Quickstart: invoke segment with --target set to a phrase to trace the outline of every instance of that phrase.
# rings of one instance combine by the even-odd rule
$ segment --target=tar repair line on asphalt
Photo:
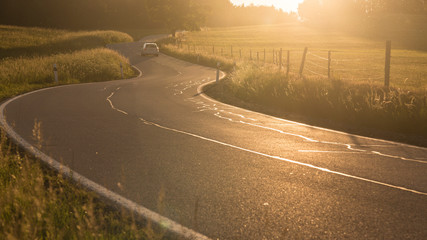
[[[314,165],[296,161],[277,156],[270,155],[252,150],[230,144],[226,143],[213,139],[205,137],[195,134],[172,128],[168,127],[152,122],[146,120],[142,118],[138,118],[145,124],[169,131],[186,135],[204,140],[232,148],[251,153],[261,156],[277,160],[295,164],[307,167],[321,171],[349,178],[384,186],[391,188],[413,193],[421,195],[427,196],[427,193],[411,189],[382,182],[365,178],[352,175],[320,167]],[[116,108],[113,103],[111,99],[108,99],[113,110],[122,113],[120,114],[129,115],[124,111]],[[120,89],[116,89],[117,92]]]
[[[359,138],[376,141],[399,146],[406,147],[414,148],[416,149],[427,150],[427,148],[408,144],[390,141],[389,140],[377,139],[369,137],[354,134],[350,134],[345,132],[329,129],[315,126],[302,123],[284,119],[268,115],[250,110],[237,107],[226,103],[220,102],[204,94],[202,89],[206,86],[210,84],[212,84],[216,81],[211,81],[203,84],[199,86],[197,90],[197,94],[210,101],[216,103],[233,108],[243,110],[241,111],[249,112],[260,115],[260,116],[269,117],[276,120],[284,122],[302,126],[314,129],[316,129],[348,136],[353,136]]]

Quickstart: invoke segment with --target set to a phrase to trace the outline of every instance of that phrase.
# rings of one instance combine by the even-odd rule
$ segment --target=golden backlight
[[[232,3],[236,5],[240,5],[244,4],[245,6],[251,4],[258,5],[273,6],[286,12],[297,12],[298,10],[298,4],[304,1],[302,0],[231,0]]]

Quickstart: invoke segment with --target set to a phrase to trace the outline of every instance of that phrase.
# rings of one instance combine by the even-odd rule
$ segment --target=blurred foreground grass
[[[71,183],[58,174],[50,170],[31,157],[19,152],[10,145],[2,133],[0,148],[0,239],[161,239],[163,235],[153,232],[151,227],[137,224],[132,215],[124,210],[117,210],[110,207],[101,202],[94,193],[87,192],[77,185]]]

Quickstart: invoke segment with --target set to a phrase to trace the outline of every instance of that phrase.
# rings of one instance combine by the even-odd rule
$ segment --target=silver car
[[[157,44],[155,43],[144,43],[141,53],[141,56],[151,55],[158,56],[159,54],[159,48]]]

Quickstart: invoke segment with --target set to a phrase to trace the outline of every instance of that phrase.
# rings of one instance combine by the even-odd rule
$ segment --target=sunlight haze
[[[272,6],[272,5],[277,8],[281,9],[286,12],[297,12],[299,3],[303,2],[303,0],[231,0],[232,4],[239,5],[243,4],[246,6],[251,4],[258,5]]]

